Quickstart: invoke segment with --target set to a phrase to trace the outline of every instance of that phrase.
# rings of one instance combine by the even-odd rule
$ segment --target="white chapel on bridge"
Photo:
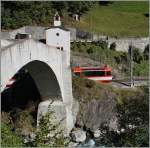
[[[70,32],[69,30],[62,27],[61,24],[61,19],[57,11],[56,14],[54,16],[54,26],[46,30],[46,43],[48,46],[55,47],[59,50],[65,51],[66,52],[67,60],[68,65],[70,65]]]

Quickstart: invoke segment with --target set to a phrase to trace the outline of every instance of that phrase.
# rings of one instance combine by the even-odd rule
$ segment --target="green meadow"
[[[71,25],[76,27],[82,30],[89,31],[96,33],[110,36],[125,37],[143,37],[148,36],[148,19],[149,21],[148,8],[149,10],[148,2],[144,1],[145,2],[139,1],[140,2],[130,1],[123,1],[121,2],[114,2],[107,5],[108,6],[97,5],[92,8],[86,13],[82,16],[80,22],[71,22]]]

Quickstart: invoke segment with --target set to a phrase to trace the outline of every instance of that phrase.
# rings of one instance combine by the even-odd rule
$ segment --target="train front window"
[[[99,76],[105,76],[105,71],[83,71],[83,75],[88,77],[93,76],[93,77],[96,76],[94,77]]]

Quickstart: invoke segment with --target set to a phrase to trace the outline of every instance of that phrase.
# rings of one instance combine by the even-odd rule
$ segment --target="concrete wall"
[[[67,28],[70,32],[70,41],[75,41],[76,39],[76,32],[77,32],[75,28],[67,27]]]
[[[106,40],[108,43],[109,48],[110,46],[114,41],[116,44],[116,50],[119,51],[123,51],[127,52],[129,48],[129,47],[132,43],[132,47],[133,46],[140,49],[141,51],[142,52],[143,52],[145,48],[149,43],[149,39],[148,37],[146,38],[119,38],[121,39],[110,38],[107,40]]]
[[[19,33],[26,34],[25,28],[27,27],[21,27],[21,28],[11,31],[9,31],[10,37],[11,39],[15,39],[16,34]]]
[[[14,43],[16,42],[13,40],[7,40],[1,39],[1,48],[8,46]]]

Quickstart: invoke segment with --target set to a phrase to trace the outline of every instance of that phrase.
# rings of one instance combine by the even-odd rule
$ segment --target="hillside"
[[[96,146],[100,146],[102,145],[108,147],[116,146],[117,147],[130,147],[128,146],[135,147],[133,146],[142,147],[148,147],[148,87],[142,87],[134,89],[127,89],[115,88],[108,84],[100,84],[93,81],[73,76],[73,95],[79,103],[79,110],[76,123],[75,128],[79,128],[83,129],[87,132],[87,136],[93,136],[94,130],[100,130],[103,134],[97,138],[94,138],[96,142]],[[29,142],[24,144],[23,140],[29,135],[35,132],[36,119],[35,118],[35,104],[33,104],[32,107],[23,110],[15,108],[11,111],[6,113],[7,112],[2,111],[2,146],[20,146],[30,147],[34,145],[34,141]],[[121,131],[122,128],[124,128],[125,132],[119,134],[116,130]],[[114,123],[114,118],[117,118],[117,123]],[[128,125],[131,125],[135,128],[129,128]],[[9,139],[12,137],[13,140]],[[107,127],[102,127],[105,125]]]
[[[141,147],[144,146],[148,146],[148,107],[149,109],[148,102],[148,87],[142,87],[134,89],[124,89],[118,88],[116,89],[108,84],[107,85],[96,83],[92,81],[75,77],[73,77],[73,94],[75,98],[79,101],[80,107],[77,118],[77,126],[84,128],[92,139],[95,129],[99,129],[101,133],[101,137],[95,138],[96,144],[95,146],[118,147],[132,147],[137,146]],[[116,129],[120,130],[124,128],[126,131],[118,133]],[[134,125],[131,129],[129,125]],[[115,119],[118,119],[116,124]]]
[[[102,4],[101,2],[47,2],[16,2],[18,3],[12,2],[2,2],[2,29],[11,29],[18,28],[25,25],[49,26],[53,24],[52,18],[57,9],[61,15],[62,19],[63,25],[71,27],[76,27],[82,30],[110,36],[127,37],[143,37],[148,36],[148,21],[149,17],[148,10],[148,2],[144,1],[143,2],[139,1],[138,2],[134,1],[130,2],[129,1],[119,2],[111,2]],[[81,19],[77,22],[73,20],[70,14],[74,13],[78,13],[81,15]]]
[[[138,37],[143,36],[148,36],[148,16],[147,18],[148,10],[148,2],[114,2],[114,3],[104,6],[97,5],[94,7],[84,15],[81,18],[80,22],[76,23],[72,23],[71,25],[83,30],[105,35],[112,36],[118,36],[123,37],[130,36],[134,37],[134,36]],[[70,23],[67,24],[70,25]]]

